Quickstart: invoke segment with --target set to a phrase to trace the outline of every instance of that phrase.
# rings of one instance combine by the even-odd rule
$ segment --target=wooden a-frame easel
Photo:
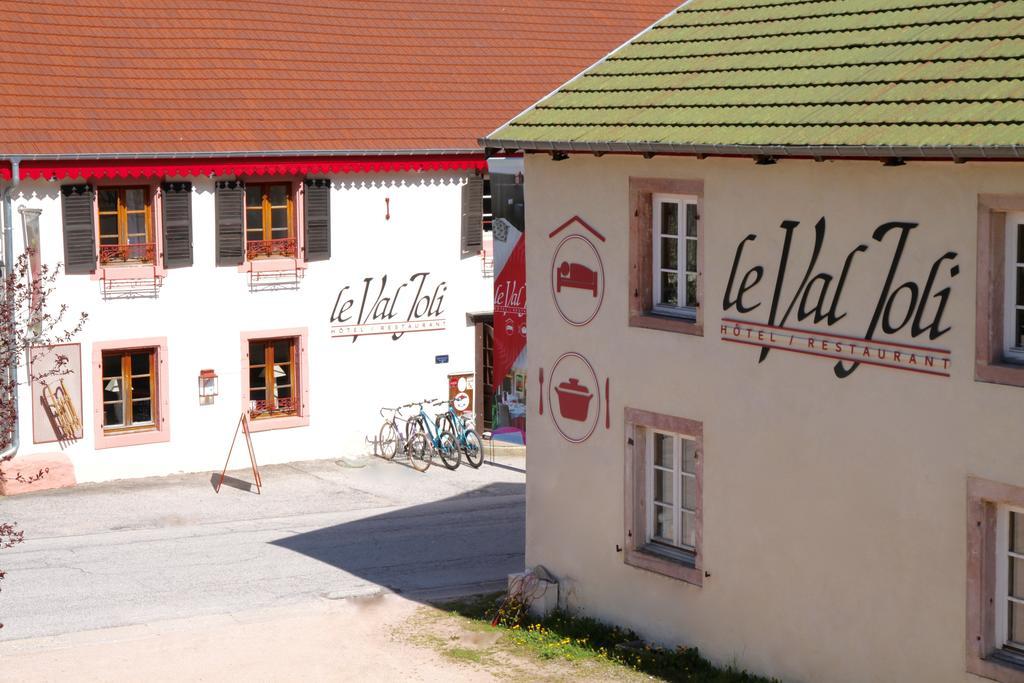
[[[254,448],[252,442],[248,415],[246,412],[242,412],[233,437],[228,453],[226,462],[219,481],[215,489],[218,494],[225,479],[226,473],[232,452],[240,430],[243,431],[248,450],[255,484],[257,490],[257,494],[261,494],[261,478],[255,456]]]

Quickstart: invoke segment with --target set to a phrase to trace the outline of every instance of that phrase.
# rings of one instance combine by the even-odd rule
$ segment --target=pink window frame
[[[296,239],[296,257],[274,257],[249,260],[247,256],[247,234],[246,227],[247,213],[243,207],[243,263],[238,266],[238,272],[264,272],[295,268],[301,270],[306,269],[304,234],[304,179],[296,176],[283,176],[271,178],[263,176],[242,176],[237,179],[246,184],[290,183],[293,200],[293,213],[294,231]]]
[[[94,235],[96,249],[96,268],[92,274],[91,280],[143,279],[166,276],[166,271],[163,265],[163,247],[162,208],[163,192],[159,183],[143,182],[133,182],[131,178],[110,180],[98,180],[93,182],[95,190],[93,198]],[[112,187],[146,187],[149,191],[149,196],[153,237],[155,244],[153,264],[132,265],[102,264],[99,259],[100,233],[98,207],[99,189]]]
[[[980,195],[978,201],[977,256],[975,349],[975,377],[977,381],[1024,387],[1024,365],[1005,358],[1003,347],[1005,292],[1005,249],[1007,214],[1024,211],[1024,195]]]
[[[997,655],[1001,646],[996,640],[996,569],[998,540],[996,530],[996,522],[999,506],[1004,505],[1024,508],[1024,487],[969,476],[967,480],[966,648],[966,672],[1003,683],[1024,683],[1024,668],[999,659]]]
[[[100,449],[166,442],[170,441],[170,425],[168,367],[168,344],[166,336],[97,342],[92,345],[92,357],[93,413],[95,448]],[[156,350],[157,379],[156,384],[156,400],[158,424],[154,429],[116,433],[107,433],[103,426],[102,355],[106,351],[142,349],[151,348]]]
[[[244,331],[240,333],[241,379],[241,411],[247,413],[249,409],[249,358],[248,349],[250,340],[290,337],[298,339],[298,346],[296,354],[296,361],[298,365],[298,374],[300,403],[297,415],[264,418],[250,421],[250,432],[257,432],[308,426],[310,422],[309,415],[310,396],[309,385],[308,328],[287,328],[270,330]]]
[[[704,219],[704,180],[660,178],[629,177],[629,205],[630,209],[629,248],[630,268],[628,326],[645,328],[703,337],[704,311],[704,247],[706,240],[706,225]],[[691,197],[696,198],[698,218],[697,261],[697,296],[696,315],[693,320],[661,314],[654,310],[653,288],[653,214],[655,193]]]
[[[703,480],[704,456],[703,425],[698,421],[627,407],[625,413],[627,442],[625,460],[624,485],[625,517],[624,560],[625,564],[673,578],[699,587],[703,586]],[[647,517],[646,485],[647,461],[646,437],[652,429],[692,438],[696,443],[696,539],[693,565],[646,549]]]

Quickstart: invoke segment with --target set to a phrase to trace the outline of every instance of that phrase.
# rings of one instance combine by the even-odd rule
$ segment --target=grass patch
[[[540,659],[599,664],[607,663],[621,665],[652,677],[683,683],[771,683],[771,679],[756,676],[730,667],[724,668],[716,667],[701,656],[697,648],[680,647],[672,650],[646,644],[632,631],[609,625],[594,619],[557,611],[539,620],[520,609],[510,609],[498,593],[451,602],[440,606],[455,615],[469,619],[488,628],[500,629],[505,642],[530,653]],[[496,617],[498,626],[489,626]]]
[[[460,662],[466,662],[478,664],[484,664],[487,660],[486,653],[482,651],[468,648],[457,647],[454,647],[443,650],[443,654],[450,659]]]

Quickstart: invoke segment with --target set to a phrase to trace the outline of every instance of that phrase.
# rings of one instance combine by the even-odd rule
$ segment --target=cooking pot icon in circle
[[[576,444],[586,441],[596,429],[602,414],[608,408],[602,390],[599,379],[592,364],[578,352],[565,352],[551,366],[550,373],[541,372],[539,376],[543,392],[546,388],[548,410],[555,427],[566,441]],[[544,386],[545,376],[549,382]],[[545,413],[541,405],[541,414]]]
[[[571,378],[567,381],[562,383],[554,388],[559,400],[559,412],[563,418],[583,422],[587,420],[590,404],[594,396],[588,388],[580,383],[578,378]]]

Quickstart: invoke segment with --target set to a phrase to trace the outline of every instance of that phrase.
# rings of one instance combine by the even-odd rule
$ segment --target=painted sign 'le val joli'
[[[365,278],[361,287],[345,286],[338,293],[330,318],[333,337],[350,337],[354,343],[359,336],[389,334],[397,341],[407,332],[436,331],[445,329],[444,308],[444,296],[447,290],[447,282],[431,283],[430,272],[420,272],[414,274],[406,280],[390,280],[388,275]]]
[[[744,316],[762,308],[768,294],[765,265],[745,263],[744,248],[758,237],[749,233],[737,246],[723,302],[724,316],[720,331],[722,340],[759,347],[759,362],[764,362],[772,349],[776,349],[836,360],[833,370],[838,379],[850,376],[861,364],[948,377],[951,360],[949,350],[878,339],[877,335],[909,334],[911,339],[938,340],[952,329],[943,320],[951,290],[950,281],[958,275],[957,253],[949,250],[934,260],[924,283],[898,277],[906,248],[918,223],[890,221],[874,229],[872,240],[888,247],[888,266],[884,279],[878,283],[877,298],[864,303],[872,307],[869,322],[861,337],[832,333],[829,329],[844,320],[849,312],[843,294],[849,278],[856,277],[858,256],[871,250],[868,244],[860,244],[847,254],[838,277],[816,268],[826,237],[826,220],[823,216],[814,227],[813,247],[808,261],[796,275],[800,282],[791,296],[783,296],[788,278],[799,265],[790,263],[791,250],[800,222],[787,220],[779,226],[785,233],[765,320],[758,322],[729,317],[730,310]]]

